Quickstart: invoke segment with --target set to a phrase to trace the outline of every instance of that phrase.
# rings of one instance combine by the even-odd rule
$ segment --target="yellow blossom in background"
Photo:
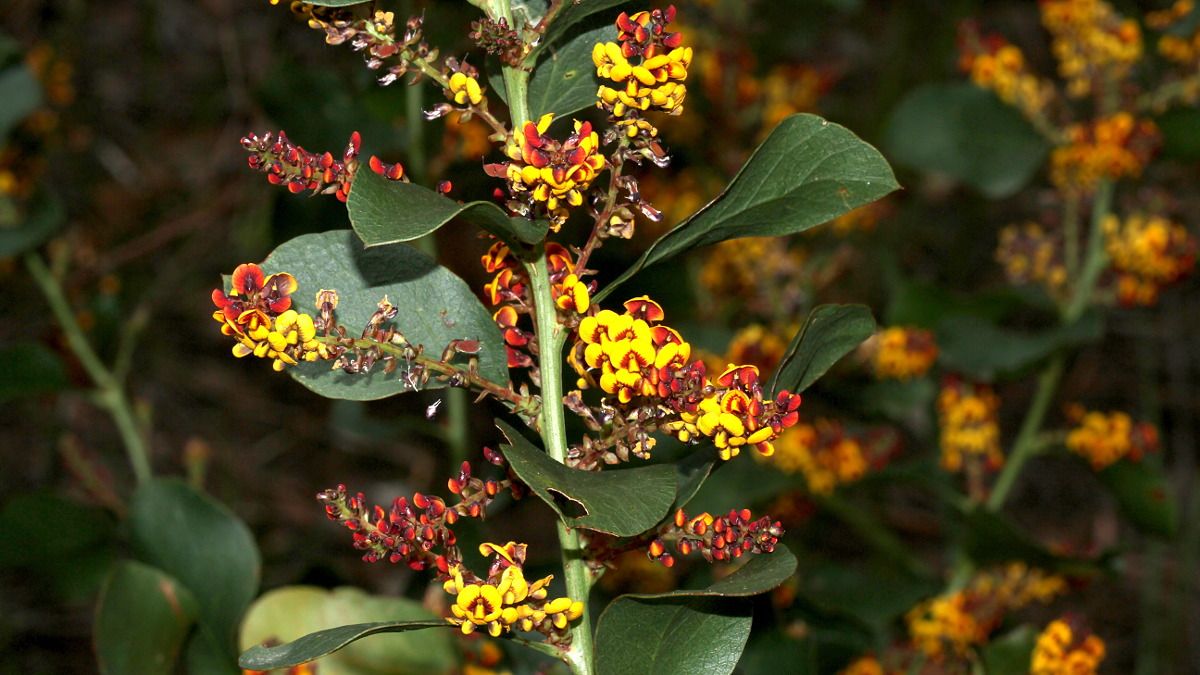
[[[1054,85],[1030,72],[1023,53],[1019,48],[1000,38],[991,36],[985,41],[969,33],[959,66],[969,74],[971,81],[980,88],[991,90],[1004,102],[1016,108],[1029,119],[1038,120],[1043,118],[1055,95]]]
[[[1033,283],[1042,285],[1053,298],[1061,295],[1067,284],[1067,271],[1063,259],[1062,243],[1060,236],[1051,233],[1034,221],[1018,225],[1014,224],[1004,227],[1001,231],[995,257],[1004,269],[1007,279],[1014,284],[1026,284]]]
[[[1065,443],[1068,450],[1088,460],[1094,469],[1099,471],[1118,461],[1127,458],[1137,462],[1145,453],[1156,451],[1158,444],[1158,435],[1155,426],[1144,423],[1135,423],[1129,415],[1119,411],[1109,412],[1087,411],[1079,406],[1072,406],[1067,413],[1075,424],[1068,433]]]
[[[1113,180],[1125,177],[1136,177],[1140,175],[1159,139],[1157,128],[1150,120],[1138,120],[1125,111],[1109,117],[1099,119],[1090,124],[1077,124],[1068,128],[1066,134],[1068,142],[1054,149],[1051,155],[1050,178],[1056,187],[1069,192],[1086,192],[1092,190],[1101,179]]]
[[[956,472],[961,470],[968,458],[983,462],[986,467],[995,469],[1003,464],[1004,458],[1000,445],[998,418],[999,400],[989,386],[958,381],[949,383],[943,386],[937,400],[938,418],[940,432],[941,466],[948,471]]]
[[[1095,635],[1082,636],[1071,628],[1067,621],[1059,619],[1050,623],[1038,637],[1033,652],[1030,668],[1030,675],[1094,675],[1105,657],[1106,651],[1104,642]]]
[[[1175,282],[1190,273],[1195,263],[1196,241],[1184,227],[1161,216],[1134,214],[1123,220],[1114,215],[1109,217],[1104,224],[1107,252],[1118,275],[1117,284],[1118,297],[1122,303],[1129,305],[1152,305],[1156,302],[1161,288]]]
[[[729,299],[737,298],[747,312],[761,316],[794,315],[793,308],[798,311],[802,303],[804,291],[801,285],[808,256],[804,249],[790,248],[786,238],[750,237],[729,240],[712,247],[705,260],[700,273],[700,282],[714,298]]]
[[[759,324],[752,324],[739,330],[731,340],[726,352],[724,363],[744,363],[753,365],[763,372],[774,372],[787,350],[788,341],[776,331],[769,330],[766,326]]]
[[[839,673],[839,675],[889,675],[889,671],[885,670],[879,660],[873,656],[864,656],[854,661]]]
[[[464,113],[460,111],[455,111],[447,116],[442,139],[442,151],[447,157],[457,160],[472,162],[478,162],[494,148],[489,137],[492,131],[484,122],[474,117],[464,120]]]
[[[1094,85],[1105,79],[1123,79],[1142,55],[1142,39],[1137,21],[1119,16],[1108,2],[1101,0],[1043,0],[1038,3],[1043,25],[1052,36],[1052,51],[1058,62],[1060,75],[1067,81],[1068,95],[1081,97],[1093,92]]]
[[[847,236],[855,232],[872,232],[880,221],[892,213],[892,203],[886,199],[881,199],[856,208],[837,217],[830,225],[834,233],[839,236]]]
[[[959,657],[965,657],[971,649],[986,642],[989,632],[988,628],[973,615],[968,606],[970,598],[966,593],[960,592],[926,601],[905,615],[909,633],[916,648],[935,661],[941,661],[949,654]]]
[[[938,354],[938,349],[933,335],[930,331],[912,327],[890,327],[881,331],[875,336],[874,343],[868,348],[872,350],[872,363],[875,374],[881,379],[909,379],[922,376],[930,370],[936,361]]]
[[[798,113],[815,111],[820,97],[829,86],[829,78],[813,67],[803,64],[774,65],[762,80],[761,89],[761,108],[760,135],[765,136],[788,116]]]
[[[816,494],[826,495],[832,493],[836,487],[859,480],[865,475],[870,465],[862,440],[846,433],[840,422],[829,419],[818,419],[812,424],[799,424],[782,434],[775,443],[775,453],[762,461],[788,473],[802,473],[810,491]]]

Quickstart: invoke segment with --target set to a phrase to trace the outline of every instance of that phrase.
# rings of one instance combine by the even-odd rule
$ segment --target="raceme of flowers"
[[[1068,416],[1075,424],[1068,432],[1065,443],[1068,450],[1088,460],[1094,469],[1099,471],[1123,459],[1138,461],[1147,453],[1156,451],[1158,447],[1158,432],[1153,425],[1145,423],[1135,423],[1127,413],[1116,411],[1110,412],[1088,411],[1079,406],[1072,406],[1068,411]]]
[[[941,466],[948,471],[955,472],[962,470],[966,462],[978,462],[988,469],[997,469],[1003,464],[1004,458],[1000,445],[998,418],[999,399],[988,385],[970,383],[959,380],[952,380],[943,384],[937,400],[938,419],[940,434]]]
[[[1073,629],[1069,620],[1058,619],[1051,622],[1039,635],[1035,644],[1030,666],[1030,675],[1095,675],[1106,654],[1105,644],[1099,637]]]
[[[1082,97],[1094,91],[1096,83],[1106,78],[1122,79],[1142,56],[1142,38],[1137,21],[1119,16],[1108,2],[1101,0],[1044,0],[1039,3],[1043,25],[1052,36],[1052,50],[1059,64],[1059,73],[1067,83],[1068,94],[1074,97]]]
[[[982,88],[991,90],[1004,102],[1018,109],[1028,118],[1037,119],[1043,116],[1054,99],[1055,94],[1054,85],[1029,71],[1024,55],[1019,48],[996,35],[981,37],[976,33],[973,24],[964,24],[960,39],[961,47],[960,68],[969,75],[972,82]]]
[[[567,597],[548,599],[547,587],[553,576],[547,576],[530,582],[524,577],[523,566],[526,554],[526,545],[510,541],[503,545],[484,543],[479,546],[480,555],[494,555],[488,576],[482,579],[464,576],[464,569],[458,565],[451,568],[443,586],[446,592],[456,596],[447,621],[460,627],[463,634],[470,634],[478,629],[484,629],[495,638],[516,628],[525,632],[536,631],[552,637],[564,638],[570,623],[583,615],[583,603]]]
[[[1066,590],[1066,583],[1061,577],[1049,575],[1020,563],[1011,563],[1004,567],[977,573],[962,590],[945,594],[922,602],[907,613],[906,620],[914,647],[938,663],[950,658],[964,658],[973,649],[986,643],[991,632],[997,628],[1006,614],[1036,602],[1045,603]]]
[[[897,326],[884,329],[876,335],[873,347],[872,364],[876,376],[881,379],[909,379],[922,376],[930,370],[936,361],[938,354],[938,349],[932,333],[924,329]]]
[[[1160,290],[1189,274],[1195,265],[1197,242],[1183,225],[1173,222],[1162,216],[1135,214],[1122,219],[1112,215],[1103,223],[1107,251],[1117,275],[1117,298],[1125,305],[1153,305],[1157,300]]]
[[[760,554],[773,552],[784,532],[781,523],[766,516],[754,518],[750,509],[732,510],[727,514],[715,517],[707,512],[689,517],[682,508],[675,512],[673,521],[661,527],[657,538],[652,541],[647,550],[648,558],[669,567],[674,566],[674,557],[667,550],[667,544],[673,543],[678,553],[685,556],[698,552],[709,562],[734,560],[748,553]]]
[[[692,57],[692,47],[682,47],[682,34],[666,30],[676,15],[674,5],[664,10],[643,11],[630,15],[621,12],[617,20],[618,35],[617,42],[596,43],[591,56],[599,78],[603,83],[598,90],[598,106],[611,113],[618,127],[629,137],[658,135],[657,129],[641,116],[643,112],[656,111],[679,115],[687,92],[685,82]]]
[[[1067,143],[1054,149],[1051,155],[1050,177],[1055,186],[1069,192],[1090,192],[1101,179],[1114,179],[1139,176],[1159,142],[1157,127],[1150,120],[1139,120],[1129,113],[1121,112],[1089,123],[1072,125],[1066,131]]]
[[[267,276],[257,264],[242,264],[232,274],[232,286],[228,293],[220,289],[213,290],[212,299],[217,308],[212,317],[220,323],[222,333],[236,339],[232,354],[239,358],[251,355],[272,359],[273,368],[278,371],[302,361],[313,361],[332,358],[334,354],[322,343],[316,340],[317,330],[312,316],[293,310],[291,294],[299,287],[296,279],[286,272]]]
[[[813,424],[801,423],[783,433],[775,443],[776,452],[764,461],[788,473],[802,473],[810,491],[817,494],[830,494],[837,486],[855,482],[864,476],[872,464],[868,448],[871,439],[848,433],[839,421],[828,419],[817,419]]]
[[[1041,284],[1053,297],[1061,294],[1067,284],[1068,276],[1063,257],[1061,237],[1035,222],[1005,226],[1000,233],[996,256],[1010,282],[1016,284]]]

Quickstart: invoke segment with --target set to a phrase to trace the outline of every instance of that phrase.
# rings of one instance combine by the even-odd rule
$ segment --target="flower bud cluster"
[[[523,568],[527,545],[509,542],[503,545],[486,542],[479,547],[480,555],[494,555],[488,576],[481,580],[459,565],[453,565],[443,586],[445,591],[456,596],[448,622],[459,627],[463,634],[470,634],[481,627],[495,638],[514,629],[539,632],[560,643],[567,639],[569,623],[581,617],[584,609],[582,602],[566,597],[549,599],[547,587],[553,577],[549,576],[530,582],[524,577]]]
[[[501,17],[495,20],[488,18],[472,22],[469,37],[488,54],[498,56],[501,62],[512,67],[519,67],[525,55],[526,46],[519,33],[508,26],[507,18]]]
[[[1066,590],[1066,583],[1061,577],[1049,575],[1020,563],[1011,563],[1004,567],[979,573],[961,590],[944,594],[920,603],[905,615],[912,644],[933,662],[944,663],[948,658],[961,659],[967,657],[971,650],[986,643],[989,636],[1000,624],[1007,613],[1019,610],[1035,602],[1044,603]]]
[[[312,316],[292,309],[292,294],[299,286],[292,274],[280,273],[267,276],[257,264],[242,264],[233,272],[231,290],[213,289],[212,299],[217,308],[212,317],[220,323],[222,334],[235,338],[233,353],[235,357],[241,358],[252,354],[257,357],[272,359],[274,368],[277,372],[300,362],[334,358],[327,346],[317,340],[317,330]]]
[[[1123,220],[1110,215],[1104,224],[1107,251],[1117,275],[1118,299],[1125,305],[1154,305],[1161,289],[1187,276],[1195,266],[1197,242],[1184,226],[1157,215],[1134,214]]]
[[[511,198],[506,205],[515,214],[549,218],[552,231],[557,232],[569,215],[569,208],[583,205],[584,194],[595,178],[606,167],[606,160],[599,150],[599,138],[589,122],[575,122],[573,133],[561,142],[547,135],[554,114],[546,114],[535,123],[529,120],[521,130],[515,130],[506,144],[505,153],[511,161],[506,164],[485,165],[485,170],[490,176],[507,178]]]
[[[1068,433],[1065,444],[1068,450],[1088,460],[1094,469],[1099,471],[1125,458],[1137,462],[1147,453],[1158,451],[1159,439],[1156,427],[1147,423],[1135,423],[1127,413],[1117,411],[1109,412],[1089,411],[1078,405],[1069,407],[1067,413],[1074,425]]]
[[[1060,236],[1047,230],[1037,222],[1008,225],[1001,230],[995,257],[1004,269],[1007,279],[1014,284],[1041,284],[1053,297],[1061,296],[1068,281],[1067,271],[1063,258],[1063,246]]]
[[[731,510],[728,514],[715,517],[707,512],[690,517],[680,508],[675,514],[673,522],[660,529],[658,538],[651,542],[647,552],[649,558],[669,567],[673,566],[675,559],[667,550],[667,543],[672,541],[677,552],[684,556],[697,552],[707,561],[732,561],[747,553],[761,554],[773,552],[784,532],[782,525],[768,516],[754,518],[749,509]]]
[[[642,11],[631,16],[624,12],[617,18],[618,42],[597,43],[593,49],[592,58],[599,78],[604,82],[598,90],[598,106],[610,112],[616,124],[630,138],[639,136],[652,137],[657,135],[657,129],[642,117],[642,113],[653,110],[673,115],[681,114],[686,92],[685,80],[692,58],[692,47],[682,47],[682,34],[665,30],[677,14],[673,5],[664,10]]]
[[[1043,116],[1054,99],[1055,94],[1054,85],[1031,72],[1021,50],[998,35],[980,36],[973,22],[967,22],[962,25],[959,36],[960,55],[959,66],[978,87],[992,91],[1004,102],[1018,109],[1028,118],[1037,119]]]
[[[930,370],[936,361],[938,354],[938,347],[931,332],[920,328],[895,326],[886,328],[878,333],[872,346],[872,364],[875,375],[881,379],[898,379],[905,380],[922,376]]]
[[[1055,186],[1069,192],[1090,192],[1101,179],[1114,179],[1139,176],[1160,142],[1157,127],[1150,120],[1138,120],[1125,111],[1112,116],[1098,119],[1091,123],[1073,125],[1066,130],[1068,143],[1054,149],[1051,156],[1050,177]]]
[[[1068,619],[1059,618],[1053,621],[1040,633],[1035,644],[1030,667],[1030,675],[1095,675],[1106,654],[1105,643],[1098,637],[1080,630],[1078,626],[1073,627]]]
[[[289,140],[285,132],[281,130],[277,133],[268,132],[260,136],[251,133],[241,139],[242,146],[251,153],[247,160],[250,168],[266,173],[268,181],[275,185],[285,185],[292,194],[308,191],[318,194],[334,194],[342,203],[347,200],[353,178],[358,166],[358,156],[361,145],[361,138],[358,132],[353,133],[340,159],[329,152],[318,154],[309,152]]]
[[[1038,3],[1043,25],[1052,36],[1052,50],[1059,64],[1059,73],[1067,82],[1067,93],[1075,98],[1085,96],[1097,90],[1096,85],[1106,79],[1122,79],[1142,56],[1143,47],[1140,29],[1136,20],[1121,18],[1105,0],[1043,0]]]
[[[986,468],[996,470],[1003,464],[1004,458],[1000,445],[998,418],[999,399],[989,386],[953,379],[944,383],[937,399],[938,419],[940,432],[941,466],[948,471],[955,472],[962,470],[966,462],[982,462]]]

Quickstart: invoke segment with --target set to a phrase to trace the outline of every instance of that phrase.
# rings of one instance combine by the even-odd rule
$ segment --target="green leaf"
[[[1200,160],[1200,110],[1191,107],[1171,109],[1157,118],[1155,122],[1163,136],[1163,152],[1164,156],[1181,161],[1190,162]]]
[[[159,570],[135,561],[123,561],[113,571],[102,590],[95,614],[94,635],[99,671],[105,675],[170,675],[176,671],[175,666],[189,630],[197,615],[197,604],[191,593],[177,581]]]
[[[2,213],[7,197],[0,197],[0,258],[14,256],[39,246],[59,231],[67,218],[62,202],[56,197],[46,194],[36,195],[22,221],[22,214],[11,201],[6,202],[15,210],[10,213]],[[10,222],[9,217],[16,219]]]
[[[69,385],[65,368],[60,358],[52,351],[41,344],[33,342],[21,342],[0,349],[0,402],[23,397],[61,390]]]
[[[1113,464],[1098,473],[1100,479],[1117,501],[1121,509],[1134,525],[1145,532],[1164,537],[1173,537],[1177,531],[1178,523],[1175,501],[1165,474],[1159,466],[1147,460],[1137,461],[1121,461]]]
[[[138,557],[169,573],[191,591],[197,602],[199,620],[211,633],[222,649],[233,655],[236,629],[242,614],[257,593],[260,570],[259,554],[252,535],[246,525],[224,506],[177,479],[155,479],[139,487],[131,499],[128,521],[133,545]]]
[[[266,593],[257,600],[247,613],[241,629],[239,643],[244,650],[261,644],[293,641],[311,633],[346,625],[386,621],[441,621],[419,603],[408,598],[373,596],[355,588],[339,588],[332,591],[310,586],[289,586]],[[322,658],[318,665],[322,675],[407,675],[445,673],[457,668],[458,653],[451,634],[437,632],[419,634],[399,633],[356,644]]]
[[[801,329],[792,340],[771,381],[770,391],[777,392],[784,389],[797,393],[806,389],[822,376],[845,355],[851,352],[874,333],[876,326],[869,307],[861,305],[820,305],[811,311]]]
[[[1028,675],[1038,631],[1030,625],[1022,625],[1006,633],[993,639],[981,649],[984,671],[987,675]]]
[[[1055,326],[1037,333],[1026,333],[1001,327],[985,319],[973,316],[951,316],[940,322],[936,331],[940,363],[945,367],[985,380],[1019,373],[1061,349],[1080,345],[1098,340],[1103,335],[1103,323],[1098,312],[1090,312],[1070,326]]]
[[[333,7],[343,7],[366,3],[372,0],[306,0],[307,4],[318,6]]]
[[[676,473],[672,465],[655,465],[623,470],[583,471],[570,468],[555,461],[503,421],[497,420],[496,424],[510,442],[502,451],[515,474],[556,511],[568,526],[585,528],[619,536],[635,536],[655,527],[664,519],[674,502],[676,491]]]
[[[0,100],[4,100],[4,105],[0,107],[0,143],[7,137],[12,128],[37,109],[42,103],[42,89],[33,73],[24,64],[7,68],[0,72]]]
[[[853,209],[881,198],[899,187],[890,167],[877,150],[843,127],[810,114],[797,114],[787,118],[777,126],[718,197],[656,241],[635,264],[597,295],[597,301],[643,269],[693,249],[740,237],[780,236],[798,233],[829,221]]]
[[[256,646],[243,653],[238,662],[242,668],[254,670],[269,670],[296,666],[341,649],[353,642],[372,635],[403,632],[428,628],[445,628],[454,626],[443,620],[426,620],[422,621],[389,621],[357,624],[328,629],[309,634],[288,643],[273,647]]]
[[[1012,289],[974,293],[967,295],[957,294],[936,285],[912,281],[901,281],[891,297],[884,317],[888,325],[915,326],[933,330],[945,318],[956,315],[970,315],[997,321],[1023,305],[1021,297]]]
[[[595,105],[599,84],[592,59],[593,46],[599,42],[616,39],[616,29],[610,24],[580,33],[572,37],[559,47],[549,49],[532,73],[528,86],[528,103],[531,117],[535,120],[548,113],[552,113],[557,117],[562,117]]]
[[[885,132],[884,146],[893,161],[919,170],[941,172],[966,183],[992,198],[1001,198],[1015,193],[1027,184],[1043,163],[1050,146],[1017,111],[1001,102],[994,94],[968,83],[924,85],[910,92],[893,111]]]
[[[352,227],[368,248],[414,240],[435,231],[455,218],[460,218],[482,228],[515,246],[521,243],[537,243],[544,239],[548,230],[548,222],[509,217],[497,204],[484,201],[460,203],[422,186],[410,183],[391,181],[371,171],[361,171],[357,175],[346,205]]]
[[[319,289],[337,289],[341,298],[336,311],[337,318],[353,335],[362,330],[384,296],[400,309],[394,323],[412,344],[422,345],[436,355],[453,339],[472,339],[480,341],[479,375],[501,384],[508,381],[507,362],[499,330],[470,287],[463,280],[411,247],[402,245],[365,249],[349,229],[301,236],[282,244],[261,264],[267,273],[290,272],[298,280],[297,303],[309,303]],[[289,373],[304,386],[328,399],[375,400],[411,390],[401,367],[390,375],[377,367],[367,374],[351,374],[331,369],[328,362],[314,362],[289,368]],[[435,380],[428,381],[427,389],[445,386]]]
[[[670,511],[684,507],[701,488],[711,473],[717,461],[711,448],[706,448],[694,452],[673,465],[676,473],[676,495]]]
[[[183,656],[183,662],[185,666],[185,672],[208,675],[243,675],[243,671],[238,666],[234,657],[221,647],[217,646],[212,637],[207,631],[193,631],[187,642]]]
[[[964,513],[963,530],[963,547],[974,562],[980,565],[1005,563],[1014,560],[1022,560],[1039,567],[1050,569],[1055,567],[1057,558],[1032,537],[1004,515],[990,511],[982,506],[972,506]]]
[[[114,521],[104,511],[42,491],[11,494],[0,511],[0,541],[5,542],[0,548],[0,567],[19,566],[40,566],[49,561],[74,558],[86,551],[103,547],[114,533]]]
[[[723,675],[733,672],[751,631],[752,605],[746,598],[767,591],[783,582],[795,571],[796,560],[786,548],[780,547],[774,553],[755,557],[734,573],[705,589],[656,595],[623,595],[612,602],[601,615],[596,630],[596,668],[600,675],[646,672],[666,675],[699,673]]]

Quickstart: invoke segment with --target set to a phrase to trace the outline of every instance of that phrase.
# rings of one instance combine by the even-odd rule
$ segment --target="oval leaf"
[[[555,461],[503,421],[497,420],[496,424],[508,439],[510,444],[501,448],[515,474],[556,511],[568,526],[585,528],[619,536],[635,536],[655,527],[664,519],[673,504],[676,492],[676,472],[671,465],[655,465],[623,470],[583,471],[570,468]],[[571,515],[581,510],[584,515]]]
[[[453,219],[460,218],[478,226],[515,246],[520,243],[532,244],[544,239],[548,230],[548,222],[509,217],[497,204],[481,201],[460,203],[422,186],[410,183],[391,181],[371,171],[360,171],[356,176],[346,205],[352,226],[367,247],[411,241],[435,231]]]
[[[633,266],[598,294],[597,301],[641,270],[692,249],[739,237],[780,236],[798,233],[829,221],[853,209],[881,198],[899,187],[890,166],[878,151],[845,128],[809,113],[787,117],[755,151],[721,195],[656,241]]]
[[[115,567],[102,590],[96,609],[94,631],[95,645],[100,672],[106,675],[169,675],[176,672],[176,664],[189,630],[196,617],[196,600],[179,582],[155,568],[133,561],[123,561]]]
[[[869,308],[862,305],[821,305],[811,311],[801,329],[792,340],[771,382],[770,389],[774,392],[784,389],[794,392],[800,392],[806,389],[824,374],[843,357],[856,348],[874,333],[876,325]]]
[[[600,616],[596,631],[596,669],[602,675],[642,672],[671,675],[700,673],[722,675],[733,672],[750,633],[753,607],[746,597],[767,591],[785,581],[795,570],[796,560],[786,548],[781,547],[773,554],[755,557],[739,570],[706,589],[674,592],[661,595],[624,595],[613,601]]]
[[[246,525],[224,506],[180,481],[173,479],[157,479],[140,486],[130,501],[129,522],[132,541],[138,557],[169,573],[192,592],[197,602],[199,620],[213,635],[221,648],[231,657],[235,652],[235,632],[242,614],[257,593],[260,570],[260,557],[253,538]]]
[[[986,675],[1027,675],[1030,671],[1031,662],[1039,631],[1029,625],[1022,625],[992,640],[982,648],[981,654]]]
[[[422,345],[437,355],[453,339],[472,339],[480,341],[479,372],[483,377],[501,383],[508,382],[507,362],[500,334],[490,315],[463,280],[414,249],[402,245],[365,249],[349,229],[300,236],[281,245],[261,264],[267,273],[290,272],[299,281],[296,302],[309,302],[319,289],[336,289],[340,295],[336,318],[353,333],[362,329],[377,308],[377,304],[385,295],[401,311],[393,322],[411,343]],[[375,400],[412,390],[401,367],[389,375],[379,367],[366,374],[351,374],[331,369],[329,363],[315,362],[289,368],[289,373],[304,386],[328,399]],[[427,389],[445,386],[435,380],[428,381]]]
[[[40,343],[29,341],[19,342],[0,348],[0,402],[21,397],[33,396],[66,388],[70,385],[64,364],[58,355]]]
[[[1002,327],[983,317],[962,315],[948,317],[939,323],[936,332],[940,363],[947,368],[967,374],[978,379],[989,380],[997,376],[1018,374],[1061,349],[1099,340],[1103,334],[1103,325],[1099,312],[1088,312],[1076,323],[1066,326],[1057,325],[1037,333],[1026,333]]]
[[[1165,537],[1174,536],[1178,526],[1175,505],[1168,482],[1162,469],[1146,460],[1138,462],[1120,461],[1099,472],[1098,476],[1117,501],[1124,513],[1134,525],[1145,532]]]
[[[906,96],[892,113],[885,135],[884,145],[893,161],[919,170],[940,172],[971,185],[989,197],[1000,198],[1013,194],[1027,184],[1042,164],[1050,146],[1017,111],[1001,102],[994,94],[968,83],[925,85],[914,90]]]
[[[4,139],[11,129],[36,110],[42,104],[42,89],[37,79],[29,68],[24,65],[16,65],[0,71],[0,100],[4,100],[4,105],[0,107],[0,139]]]
[[[328,629],[309,634],[286,644],[272,647],[256,646],[242,654],[238,662],[242,668],[262,671],[296,666],[339,650],[357,640],[376,634],[403,632],[428,628],[454,627],[444,620],[425,620],[421,621],[391,621],[357,624]]]
[[[599,84],[592,58],[593,47],[596,43],[617,38],[615,28],[610,24],[580,33],[570,38],[559,47],[550,49],[533,71],[528,86],[528,104],[531,117],[537,119],[548,113],[561,117],[595,105]]]

